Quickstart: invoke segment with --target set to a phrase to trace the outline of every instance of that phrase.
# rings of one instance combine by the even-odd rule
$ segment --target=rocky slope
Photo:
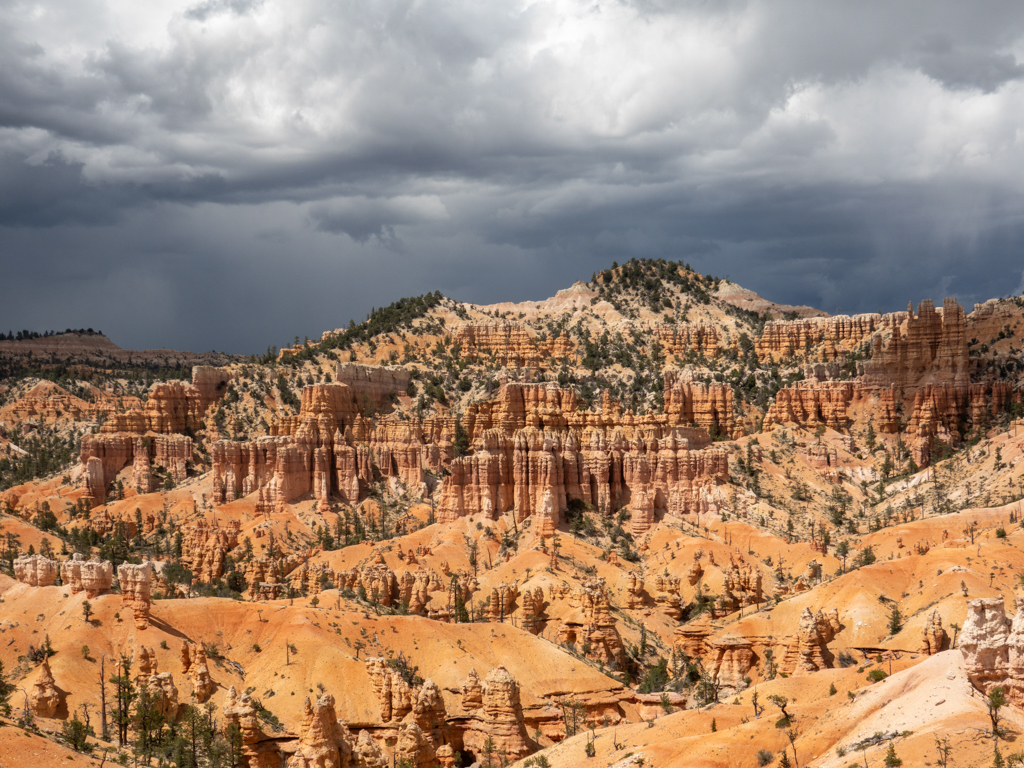
[[[206,724],[197,764],[216,764],[222,750],[234,764],[308,766],[579,764],[591,753],[616,765],[761,764],[848,765],[850,758],[880,761],[891,745],[908,765],[930,760],[944,737],[961,765],[1014,748],[1007,738],[993,741],[983,696],[1003,688],[1006,735],[1019,728],[1022,681],[1013,591],[1020,586],[1022,478],[1020,300],[987,301],[968,314],[952,299],[882,315],[831,317],[810,308],[778,306],[732,284],[668,262],[632,262],[603,271],[546,301],[478,307],[431,294],[375,311],[367,321],[262,358],[193,366],[190,380],[147,380],[99,359],[80,359],[82,377],[8,376],[0,409],[0,565],[2,674],[26,692],[11,717],[81,748],[172,760],[185,747],[182,734]],[[120,665],[138,693],[126,731],[115,727],[110,679]],[[0,745],[22,736],[0,728]]]

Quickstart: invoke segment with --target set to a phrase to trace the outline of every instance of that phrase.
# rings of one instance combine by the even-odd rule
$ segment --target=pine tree
[[[494,741],[491,735],[488,735],[482,747],[482,752],[485,757],[484,765],[487,768],[493,768],[493,756],[495,753],[496,749]]]
[[[62,735],[72,749],[79,752],[92,752],[93,746],[88,741],[88,736],[92,734],[92,729],[80,720],[76,712],[71,719],[64,722],[62,726]]]
[[[165,720],[163,715],[160,711],[160,700],[158,696],[149,690],[148,686],[142,685],[135,698],[131,722],[136,735],[134,750],[148,764],[153,756],[155,749],[163,742]]]
[[[113,717],[117,730],[119,744],[123,746],[128,743],[128,733],[131,722],[132,704],[137,696],[131,677],[131,659],[122,653],[116,668],[117,672],[109,681],[115,685],[115,706]]]
[[[7,682],[4,676],[2,660],[0,662],[0,714],[6,717],[10,716],[11,711],[10,698],[13,693],[16,689],[15,685]]]
[[[898,757],[895,750],[894,743],[890,740],[888,750],[884,759],[884,765],[888,768],[896,768],[902,765],[903,763],[902,759]]]
[[[467,432],[461,422],[461,417],[457,416],[455,426],[455,433],[453,443],[454,456],[459,457],[466,455],[469,449],[469,437]]]
[[[897,605],[893,605],[890,615],[888,628],[890,635],[897,635],[901,630],[903,625],[903,621],[901,613]]]

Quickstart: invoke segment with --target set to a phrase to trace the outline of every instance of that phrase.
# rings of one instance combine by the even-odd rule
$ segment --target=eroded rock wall
[[[553,338],[543,338],[531,334],[523,324],[502,320],[485,323],[475,323],[463,325],[455,332],[454,343],[459,346],[463,357],[474,362],[491,362],[500,367],[547,369],[572,353],[573,347],[567,333]]]

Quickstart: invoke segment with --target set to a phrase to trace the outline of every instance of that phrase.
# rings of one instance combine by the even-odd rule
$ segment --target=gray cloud
[[[184,16],[189,19],[201,22],[207,21],[212,16],[222,13],[241,15],[256,9],[262,5],[262,0],[207,0],[186,10]]]
[[[358,242],[365,243],[373,236],[382,242],[394,242],[396,226],[447,219],[447,212],[437,196],[395,198],[388,200],[374,200],[363,198],[336,200],[321,204],[315,204],[310,207],[310,217],[316,229],[324,232],[345,233]]]
[[[209,0],[120,7],[99,0],[65,0],[36,15],[15,4],[0,8],[0,253],[5,254],[1,327],[100,326],[125,345],[252,350],[338,326],[400,296],[437,289],[470,302],[541,298],[609,263],[633,256],[679,258],[782,300],[852,311],[891,309],[947,290],[971,302],[1014,290],[1024,241],[1024,157],[1016,139],[1024,97],[1024,6],[1014,2],[817,3],[810,0],[698,2],[556,0],[483,5],[462,0],[393,0],[346,5],[323,0]]]
[[[119,219],[123,208],[132,205],[130,190],[123,187],[95,186],[87,184],[82,176],[83,163],[71,162],[55,151],[40,162],[29,164],[24,158],[9,154],[0,154],[0,227],[48,227],[63,223],[92,224],[111,224]]]
[[[981,48],[966,48],[959,46],[951,37],[944,35],[933,35],[921,41],[917,62],[923,72],[950,88],[971,90],[976,89],[989,94],[1007,83],[1024,77],[1024,66],[1019,63],[1014,55],[1009,53],[997,53]]]

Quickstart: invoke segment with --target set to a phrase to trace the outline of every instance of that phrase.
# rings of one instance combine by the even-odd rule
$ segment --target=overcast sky
[[[680,259],[778,300],[845,312],[904,309],[908,301],[954,295],[968,303],[1024,291],[1024,3],[935,0],[628,2],[240,0],[0,0],[0,326],[5,330],[93,326],[122,346],[253,352],[342,325],[398,298],[434,290],[470,303],[539,299],[630,256]]]

